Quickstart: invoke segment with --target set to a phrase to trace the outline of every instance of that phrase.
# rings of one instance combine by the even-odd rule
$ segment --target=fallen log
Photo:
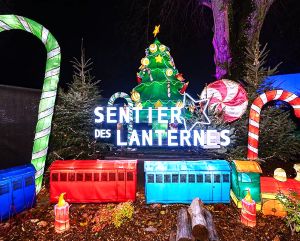
[[[178,212],[177,219],[177,228],[176,241],[191,241],[192,239],[192,233],[191,226],[188,215],[187,211],[185,208],[181,208]]]
[[[216,229],[213,219],[213,217],[210,211],[209,211],[205,208],[203,208],[203,214],[204,214],[207,225],[209,240],[210,241],[219,241],[219,239]]]
[[[195,198],[192,202],[188,209],[189,215],[190,213],[192,228],[192,234],[196,239],[203,240],[208,240],[208,233],[207,224],[205,218],[204,214],[203,216],[203,211],[204,207],[199,199],[200,198]]]

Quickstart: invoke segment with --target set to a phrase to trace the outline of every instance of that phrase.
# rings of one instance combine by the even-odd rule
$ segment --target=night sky
[[[175,16],[167,24],[164,14],[160,14],[163,2],[159,0],[151,0],[148,16],[148,0],[127,0],[105,1],[73,0],[8,0],[0,2],[0,14],[16,14],[30,18],[45,26],[56,38],[61,47],[62,59],[60,86],[65,87],[72,79],[72,67],[70,63],[73,57],[80,57],[80,51],[81,39],[83,38],[87,54],[94,62],[93,75],[101,81],[99,85],[104,97],[108,97],[116,91],[124,91],[128,93],[136,84],[135,76],[145,49],[153,40],[152,32],[154,25],[161,23],[161,32],[158,36],[161,42],[170,47],[176,66],[190,83],[188,91],[194,95],[201,92],[205,84],[214,81],[214,70],[212,40],[212,14],[208,9],[202,8],[195,9],[195,4],[185,8],[180,7]],[[0,84],[10,85],[41,89],[43,81],[46,52],[42,43],[34,36],[22,31],[7,31],[1,34],[0,43],[1,56],[0,61],[1,74]],[[275,65],[279,62],[283,62],[279,69],[280,74],[300,72],[300,0],[277,0],[270,10],[263,27],[261,35],[261,44],[268,42],[270,51],[269,64]]]

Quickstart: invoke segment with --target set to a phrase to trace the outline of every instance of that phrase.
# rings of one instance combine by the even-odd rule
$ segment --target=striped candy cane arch
[[[51,128],[51,124],[59,78],[61,55],[60,48],[54,36],[45,27],[38,23],[25,17],[14,15],[0,15],[0,32],[8,30],[22,30],[31,33],[40,39],[45,46],[47,53],[46,67],[44,80],[41,97],[39,104],[38,115],[38,120],[36,125],[35,136],[33,147],[31,164],[33,164],[36,170],[35,179],[37,194],[40,190],[42,185],[42,181],[47,152],[49,139]]]
[[[258,155],[259,133],[259,129],[260,113],[263,106],[267,103],[274,100],[280,100],[289,103],[293,107],[296,117],[300,119],[300,98],[294,94],[283,90],[273,90],[262,94],[257,98],[256,98],[251,106],[249,118],[248,144],[248,152],[247,159],[258,159]]]
[[[133,129],[133,104],[134,106],[132,99],[131,101],[131,97],[127,94],[123,92],[117,92],[111,96],[108,102],[108,106],[113,106],[114,103],[116,99],[120,98],[125,99],[128,105],[129,113],[129,121],[128,128],[127,143],[129,142]]]

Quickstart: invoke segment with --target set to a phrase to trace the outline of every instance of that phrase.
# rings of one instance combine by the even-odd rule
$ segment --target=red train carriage
[[[136,182],[137,184],[136,170],[137,160],[119,160],[115,161],[111,160],[56,160],[50,167],[50,202],[57,202],[59,194],[66,192],[66,201],[73,203],[84,203],[91,202],[95,203],[102,202],[115,202],[134,201],[136,196]]]

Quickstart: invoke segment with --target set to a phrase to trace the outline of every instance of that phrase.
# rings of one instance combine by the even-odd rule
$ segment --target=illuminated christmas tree
[[[135,102],[135,106],[145,109],[151,107],[155,109],[162,107],[183,107],[183,95],[188,85],[188,82],[184,82],[183,76],[178,71],[175,66],[172,56],[170,54],[170,49],[166,46],[160,43],[160,41],[156,38],[154,42],[145,51],[146,56],[141,59],[141,63],[140,70],[137,74],[137,81],[139,85],[134,88],[131,93],[131,99]],[[152,129],[167,129],[167,125],[158,124],[153,121]],[[147,122],[146,111],[145,114],[141,114],[141,121]],[[159,31],[159,26],[156,26],[154,32],[154,38]],[[155,112],[153,116],[155,117]]]

